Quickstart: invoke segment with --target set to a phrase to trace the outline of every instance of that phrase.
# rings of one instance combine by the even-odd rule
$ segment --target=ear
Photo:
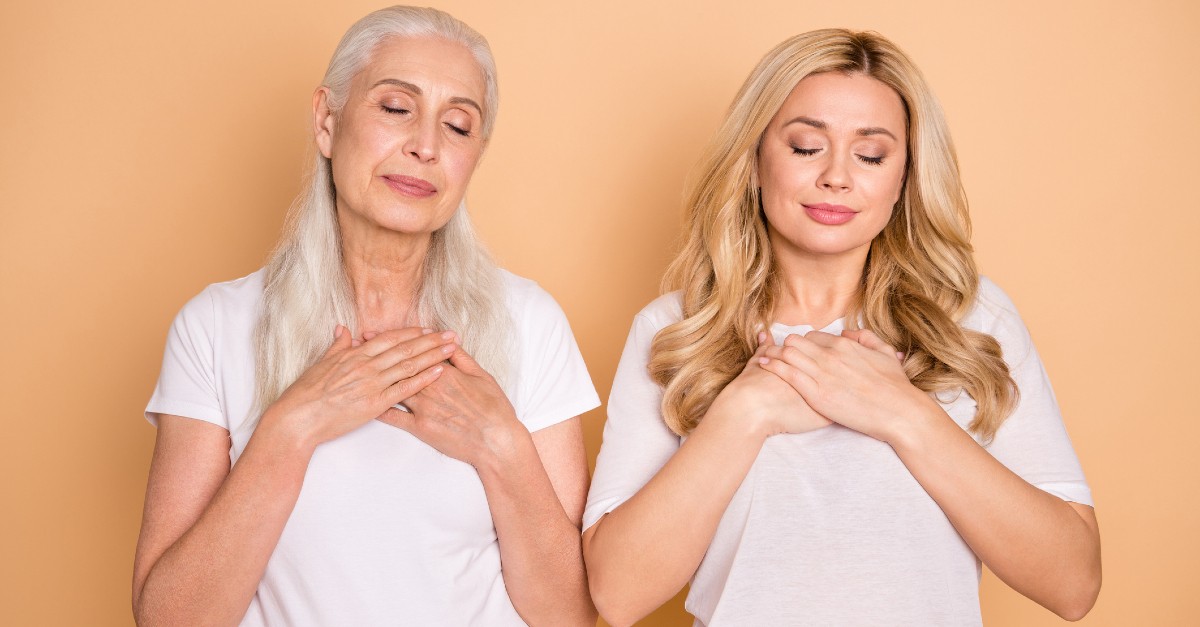
[[[329,98],[329,89],[325,86],[320,86],[313,93],[313,130],[318,149],[325,158],[331,158],[332,145],[335,122],[335,117],[328,104]]]

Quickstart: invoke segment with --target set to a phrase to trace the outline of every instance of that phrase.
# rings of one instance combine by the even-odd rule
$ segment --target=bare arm
[[[1068,502],[1027,483],[985,451],[926,395],[925,411],[904,422],[904,427],[888,441],[915,478],[944,511],[954,527],[985,565],[1009,586],[1067,620],[1079,620],[1090,611],[1097,598],[1101,583],[1100,537],[1093,508]]]
[[[530,625],[595,625],[596,613],[589,594],[580,545],[579,528],[588,480],[580,419],[576,418],[532,433],[517,434],[505,451],[478,468],[497,531],[506,587],[517,611]]]
[[[482,482],[497,533],[506,589],[520,616],[531,625],[595,625],[596,614],[589,595],[580,546],[579,525],[589,479],[578,417],[530,434],[518,420],[499,385],[461,349],[452,358],[446,373],[440,380],[406,402],[413,414],[392,409],[379,419],[406,430],[443,453],[475,466]]]
[[[139,625],[236,625],[243,616],[297,498],[312,449],[300,445],[297,439],[266,425],[251,441],[233,471],[229,469],[229,435],[223,428],[197,420],[167,415],[159,417],[159,429],[149,478],[143,523],[135,560],[133,590],[134,617]]]
[[[584,532],[583,543],[592,594],[603,618],[616,627],[633,624],[671,598],[690,580],[705,555],[726,508],[749,471],[767,437],[775,433],[799,433],[828,425],[829,421],[812,412],[795,391],[756,367],[748,368],[718,396],[703,419],[666,464],[639,492]]]
[[[583,545],[593,599],[605,620],[615,627],[633,624],[673,597],[692,577],[706,552],[728,504],[749,471],[764,442],[765,434],[754,434],[739,423],[738,416],[714,405],[672,458],[639,492],[593,525],[583,534]]]
[[[446,353],[442,350],[453,338],[409,329],[389,333],[354,348],[343,329],[327,354],[311,368],[267,410],[234,468],[229,469],[229,432],[218,426],[179,416],[161,416],[134,569],[133,612],[140,625],[235,625],[243,616],[298,497],[311,454],[317,445],[363,424],[436,379]]]
[[[834,421],[890,444],[913,476],[932,497],[977,556],[1008,585],[1062,617],[1073,621],[1083,617],[1094,605],[1101,583],[1100,540],[1093,508],[1064,501],[1027,483],[984,450],[928,395],[911,384],[893,357],[894,350],[869,331],[856,331],[838,337],[822,333],[788,337],[783,346],[768,349],[768,361],[761,366],[792,384],[811,405]]]

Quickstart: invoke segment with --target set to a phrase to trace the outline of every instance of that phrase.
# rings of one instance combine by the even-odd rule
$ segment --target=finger
[[[838,336],[823,332],[824,331],[810,331],[803,336],[803,339],[816,345],[828,348],[832,348],[836,346],[842,338]]]
[[[377,356],[402,343],[418,338],[435,334],[419,327],[407,327],[405,328],[385,331],[364,342],[363,347],[364,354],[371,357]]]
[[[428,369],[445,362],[450,355],[447,351],[454,351],[455,344],[441,346],[436,346],[422,352],[389,365],[379,372],[380,381],[385,385],[390,385],[403,380],[411,378]]]
[[[841,335],[855,341],[866,348],[877,351],[890,356],[897,352],[894,348],[886,343],[873,332],[868,329],[860,329],[852,331],[843,331]]]
[[[371,361],[371,365],[381,372],[431,350],[441,350],[439,361],[447,359],[455,350],[454,340],[456,336],[451,332],[425,334],[400,343],[374,357]],[[416,372],[433,363],[431,363],[412,370],[407,376],[410,376]]]
[[[438,379],[446,367],[440,363],[417,373],[415,376],[401,379],[384,389],[384,396],[389,405],[404,402]],[[393,410],[402,413],[400,410]]]
[[[781,361],[791,366],[807,373],[811,376],[815,376],[822,371],[818,361],[795,346],[769,346],[758,359],[759,365],[764,365],[770,360]]]
[[[820,343],[814,341],[816,332],[810,332],[806,335],[793,334],[786,336],[781,346],[791,347],[816,360],[822,359],[827,357],[826,351],[828,347]]]
[[[807,403],[811,398],[815,398],[818,388],[816,380],[807,373],[789,363],[779,359],[766,358],[764,362],[760,362],[760,368],[778,376],[804,398]]]
[[[769,333],[764,331],[760,331],[757,335],[758,346],[760,347],[766,345],[773,345],[775,344],[773,336]]]

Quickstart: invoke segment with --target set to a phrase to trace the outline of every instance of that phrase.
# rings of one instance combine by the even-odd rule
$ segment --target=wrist
[[[484,440],[478,458],[471,463],[482,474],[502,475],[531,451],[536,455],[531,435],[524,425],[515,419],[500,426],[494,426],[484,431]]]
[[[310,456],[320,442],[310,420],[306,419],[297,412],[293,412],[280,407],[276,404],[267,408],[262,415],[252,437],[258,440],[264,440],[272,443],[272,447],[284,454],[294,453],[299,455]]]
[[[882,439],[890,445],[899,455],[921,450],[932,435],[949,417],[931,395],[914,387],[910,403],[905,403],[902,409],[895,414],[892,420],[887,421],[889,428]]]
[[[768,412],[758,411],[759,404],[740,404],[730,397],[718,395],[700,422],[700,426],[708,424],[710,429],[725,432],[728,437],[739,437],[760,445],[770,436],[779,432],[776,426],[770,421]]]

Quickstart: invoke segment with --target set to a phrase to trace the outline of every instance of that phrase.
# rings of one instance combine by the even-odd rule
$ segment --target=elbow
[[[1074,622],[1081,620],[1089,613],[1095,602],[1095,597],[1088,601],[1083,601],[1075,602],[1070,605],[1061,608],[1055,612],[1059,617],[1067,621]]]
[[[142,626],[148,624],[144,615],[144,610],[142,602],[142,590],[143,586],[139,586],[136,581],[131,593],[131,609],[135,625]]]
[[[639,617],[629,615],[618,596],[605,593],[607,588],[602,582],[603,578],[599,572],[589,572],[588,583],[589,591],[593,604],[601,618],[612,627],[624,627],[634,624]]]
[[[612,627],[629,627],[645,616],[648,612],[639,612],[631,605],[632,595],[622,593],[613,586],[612,582],[607,582],[600,568],[591,568],[588,573],[588,586],[592,601],[601,618]]]
[[[1066,593],[1059,606],[1053,609],[1054,613],[1065,620],[1073,622],[1078,621],[1085,617],[1096,604],[1102,583],[1102,575],[1098,559],[1094,568],[1090,568],[1087,573],[1071,586],[1064,587]]]
[[[600,608],[597,602],[599,615],[606,623],[612,627],[629,627],[635,624],[641,616],[629,612],[627,608],[623,608],[618,605],[611,605]]]

